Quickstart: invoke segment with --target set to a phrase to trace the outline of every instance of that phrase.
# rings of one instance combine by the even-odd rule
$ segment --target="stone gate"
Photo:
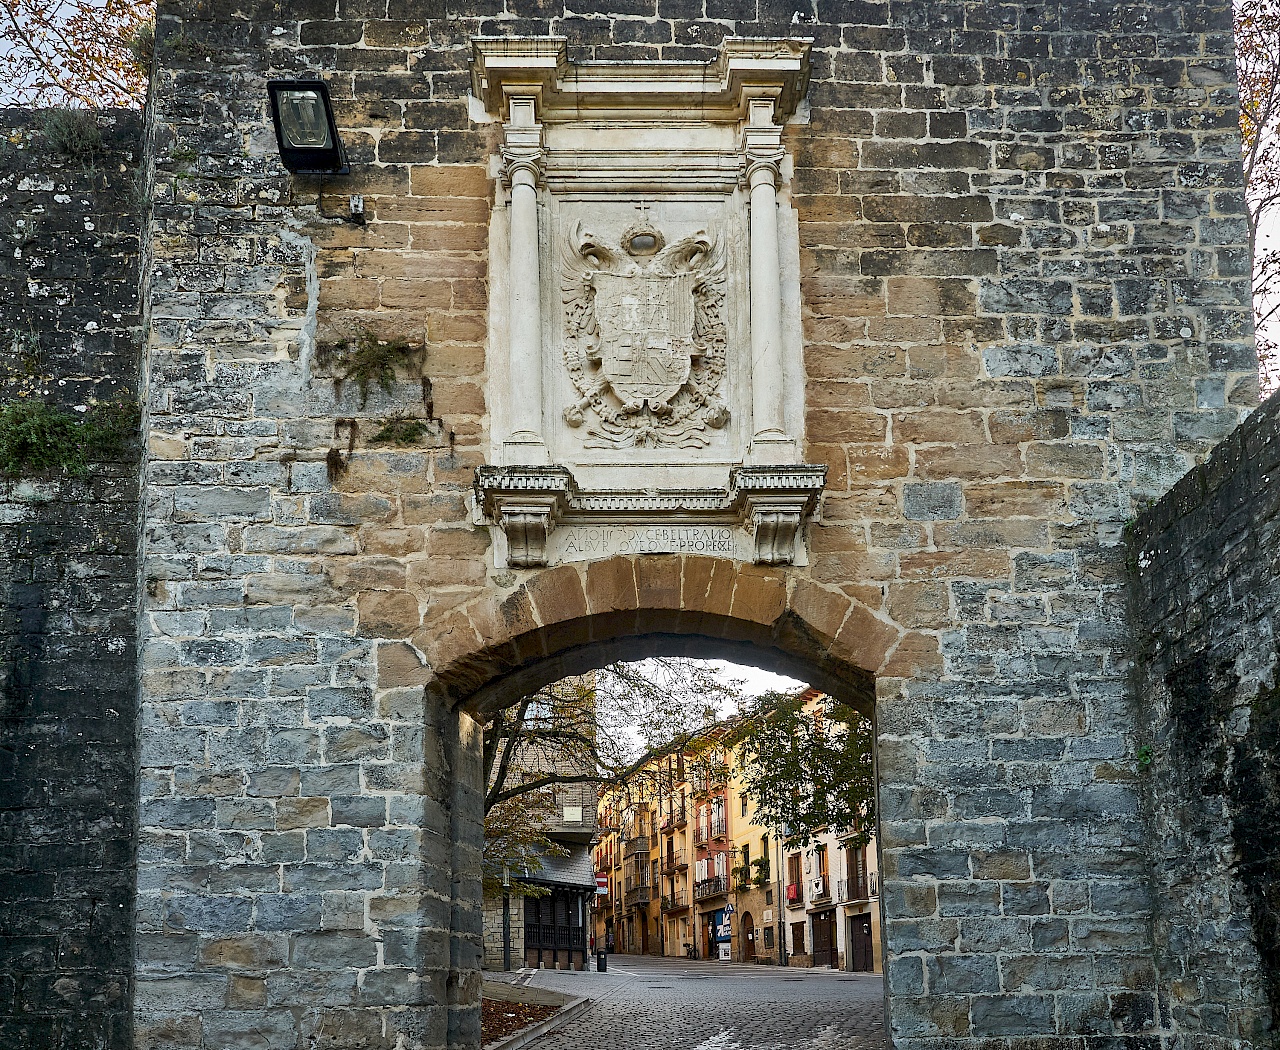
[[[1132,645],[1125,524],[1203,459],[1257,405],[1229,5],[781,0],[610,0],[583,8],[532,0],[161,3],[150,110],[139,664],[137,845],[132,1022],[137,1048],[474,1049],[479,1041],[479,720],[544,683],[615,660],[665,653],[728,658],[782,670],[859,706],[877,722],[888,1015],[896,1050],[1219,1050],[1273,1046],[1275,975],[1227,849],[1202,854],[1216,912],[1161,857],[1161,819],[1204,788],[1174,776],[1149,777],[1154,724]],[[307,75],[327,81],[352,173],[323,179],[285,174],[272,137],[266,81]]]

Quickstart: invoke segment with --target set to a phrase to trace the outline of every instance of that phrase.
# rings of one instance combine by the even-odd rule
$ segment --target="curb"
[[[486,1044],[481,1050],[518,1050],[582,1014],[590,1007],[592,1000],[586,997],[579,997],[569,1001],[553,1015],[502,1040]]]

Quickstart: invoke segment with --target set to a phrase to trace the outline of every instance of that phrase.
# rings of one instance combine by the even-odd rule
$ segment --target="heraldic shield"
[[[628,231],[616,249],[577,225],[564,241],[562,281],[566,337],[563,357],[580,399],[563,410],[564,420],[572,427],[587,425],[588,447],[705,447],[707,430],[723,428],[730,415],[717,390],[725,371],[724,262],[715,240],[703,230],[667,246],[661,232],[646,224]],[[637,241],[653,246],[645,252],[632,249]]]
[[[596,318],[599,327],[601,371],[623,403],[623,411],[636,412],[646,405],[658,416],[671,414],[671,401],[689,379],[692,356],[700,351],[694,340],[693,273],[656,274],[641,272],[630,275],[598,274],[594,276]]]

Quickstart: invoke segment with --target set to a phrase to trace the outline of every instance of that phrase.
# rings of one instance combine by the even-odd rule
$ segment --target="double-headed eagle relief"
[[[725,372],[724,257],[717,240],[703,230],[667,246],[664,235],[645,219],[622,234],[616,248],[576,224],[562,244],[566,339],[563,357],[580,398],[562,413],[570,427],[587,426],[586,446],[596,448],[675,447],[700,448],[710,443],[705,431],[725,426],[730,412],[718,393]]]

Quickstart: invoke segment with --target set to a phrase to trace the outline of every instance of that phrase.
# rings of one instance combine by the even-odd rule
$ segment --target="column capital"
[[[537,186],[542,179],[544,160],[543,126],[537,119],[537,100],[535,96],[514,96],[508,100],[508,121],[503,125],[504,137],[500,152],[503,162],[502,173],[504,180],[509,186],[521,183]]]
[[[541,183],[544,170],[544,154],[541,149],[513,148],[505,145],[501,148],[502,166],[502,176],[508,187],[523,183],[529,185],[536,186]]]
[[[775,100],[771,98],[759,98],[749,101],[748,116],[742,127],[740,146],[743,157],[742,183],[752,188],[767,180],[770,185],[777,186],[785,151],[781,142],[782,128],[774,122]]]
[[[775,152],[755,154],[751,153],[745,154],[743,171],[741,179],[743,185],[751,189],[764,183],[776,189],[779,182],[782,162],[785,157],[785,151],[779,147]]]

